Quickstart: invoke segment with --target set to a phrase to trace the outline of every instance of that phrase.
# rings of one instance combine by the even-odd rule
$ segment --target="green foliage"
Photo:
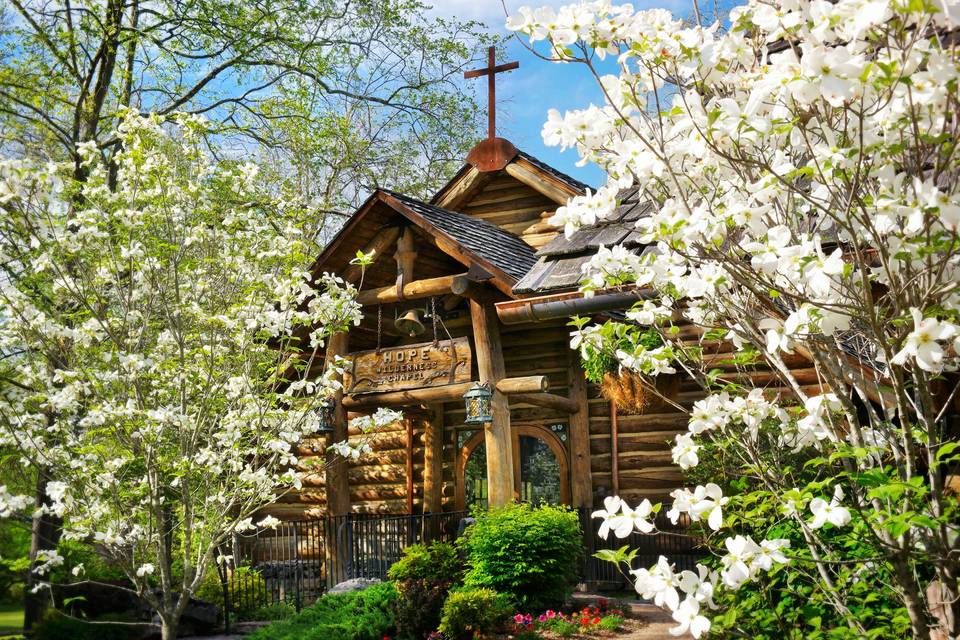
[[[58,546],[58,552],[64,559],[63,565],[51,571],[51,581],[58,583],[72,583],[78,579],[71,573],[71,568],[83,564],[83,578],[91,580],[109,583],[127,583],[127,578],[122,569],[101,556],[92,545],[80,541],[68,540],[62,540]]]
[[[434,542],[427,545],[421,544],[414,544],[404,549],[401,559],[389,567],[388,578],[395,581],[412,580],[448,581],[456,584],[461,580],[463,572],[463,563],[456,548],[453,544],[442,542]]]
[[[602,617],[599,623],[596,625],[599,629],[607,631],[617,631],[623,624],[625,619],[621,616],[616,614],[610,614]]]
[[[396,629],[398,637],[407,640],[420,640],[436,629],[440,621],[442,610],[450,590],[451,582],[445,581],[415,580],[411,579],[395,583],[398,595],[395,607]]]
[[[568,508],[543,505],[535,508],[527,503],[510,505],[484,513],[477,513],[477,520],[458,543],[466,553],[468,569],[464,582],[468,587],[486,587],[509,596],[523,608],[537,610],[560,605],[570,594],[577,577],[578,561],[583,553],[581,531],[577,514]]]
[[[662,335],[652,327],[642,331],[636,331],[634,326],[612,321],[589,327],[589,338],[583,340],[581,344],[582,365],[587,379],[596,384],[601,383],[605,374],[616,371],[618,364],[618,360],[615,354],[619,350],[630,352],[636,351],[640,347],[647,351],[657,349],[665,344]],[[582,329],[590,318],[574,318],[569,325]]]
[[[466,588],[452,591],[443,606],[439,631],[452,640],[463,640],[491,634],[502,628],[507,622],[512,611],[511,603],[509,598],[488,588]]]
[[[277,602],[252,609],[249,613],[247,619],[257,621],[272,621],[287,620],[292,618],[297,615],[296,610],[293,604],[286,602]]]
[[[746,584],[736,591],[722,590],[714,597],[719,609],[711,618],[711,635],[749,637],[761,640],[839,640],[903,638],[910,637],[910,625],[905,610],[897,606],[885,572],[875,573],[873,566],[856,565],[856,571],[841,570],[838,579],[847,594],[847,602],[853,606],[852,612],[868,631],[865,635],[847,625],[829,602],[828,595],[800,572],[778,569],[754,582]]]
[[[19,603],[22,599],[26,571],[29,566],[30,523],[11,518],[0,520],[0,603]],[[32,469],[25,469],[20,462],[21,454],[0,448],[0,484],[5,485],[11,493],[30,495],[34,491],[36,482]],[[0,378],[9,375],[9,363],[0,366]]]
[[[439,623],[443,605],[451,586],[461,583],[463,574],[463,563],[455,546],[449,543],[435,542],[428,545],[416,544],[406,548],[401,559],[389,568],[388,577],[396,581],[398,596],[395,610],[398,637],[419,640],[436,629]]]
[[[252,620],[265,619],[254,616],[254,612],[260,609],[266,589],[266,584],[260,573],[253,568],[244,566],[235,568],[227,582],[230,606],[230,614],[233,620]],[[219,572],[212,566],[207,572],[202,583],[195,594],[195,598],[217,605],[222,609],[224,601],[222,585]]]
[[[699,484],[712,480],[719,483],[731,500],[725,509],[725,522],[736,527],[738,532],[755,538],[785,538],[791,541],[791,556],[795,558],[791,567],[778,566],[735,591],[720,589],[714,596],[719,610],[710,614],[711,634],[750,637],[760,640],[801,640],[910,637],[910,622],[893,589],[892,567],[879,556],[862,521],[855,520],[845,528],[824,527],[817,532],[836,558],[844,561],[831,569],[833,584],[832,594],[825,591],[810,560],[802,532],[794,521],[783,518],[766,491],[757,490],[754,478],[744,473],[739,461],[728,454],[735,449],[720,438],[706,442],[700,454],[700,465],[686,473],[688,483]],[[775,450],[765,454],[786,475],[790,475],[798,487],[784,495],[800,504],[813,495],[828,495],[838,476],[828,470],[832,463],[827,459],[787,450]],[[922,492],[922,488],[901,482],[890,474],[889,469],[880,466],[853,474],[851,480],[883,499],[908,500]],[[852,628],[831,602],[831,596],[841,596],[852,615],[867,631],[866,635]],[[923,580],[930,580],[930,567],[917,566],[915,570]],[[717,536],[714,550],[722,554],[722,536]],[[713,569],[721,569],[715,560]]]
[[[247,637],[251,640],[380,640],[394,629],[395,621],[393,611],[398,594],[392,583],[383,583],[360,591],[322,596],[315,605],[288,619],[279,621],[262,628]]]
[[[133,640],[143,636],[144,627],[135,625],[114,625],[88,622],[65,616],[55,611],[51,610],[39,624],[35,626],[32,638],[38,640]]]

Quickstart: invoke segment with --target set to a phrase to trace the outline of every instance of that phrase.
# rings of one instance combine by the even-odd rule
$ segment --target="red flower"
[[[600,623],[601,622],[601,618],[598,616],[592,620],[592,623],[595,625]]]

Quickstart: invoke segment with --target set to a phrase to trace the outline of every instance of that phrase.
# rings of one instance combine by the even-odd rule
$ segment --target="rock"
[[[355,591],[362,590],[382,582],[380,579],[374,578],[354,578],[337,584],[328,591],[329,594],[345,593]]]

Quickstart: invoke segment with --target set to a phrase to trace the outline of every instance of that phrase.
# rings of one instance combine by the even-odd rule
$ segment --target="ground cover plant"
[[[397,592],[392,583],[386,582],[358,591],[342,594],[331,594],[323,596],[311,607],[305,609],[299,614],[264,627],[249,636],[250,640],[328,640],[332,639],[349,640],[380,640],[385,637],[393,637],[396,624],[394,614]]]
[[[717,456],[729,472],[697,477],[695,486],[674,491],[667,516],[688,519],[703,529],[719,562],[680,572],[663,556],[655,566],[630,569],[630,549],[603,554],[629,572],[638,592],[673,613],[677,633],[706,634],[714,624],[732,635],[782,637],[796,631],[797,607],[781,618],[777,602],[782,593],[799,605],[805,637],[888,637],[905,623],[912,638],[960,637],[960,511],[946,484],[960,460],[955,401],[960,387],[960,174],[958,102],[960,4],[955,0],[920,2],[893,0],[753,0],[733,8],[724,20],[707,25],[696,3],[690,20],[678,19],[665,9],[646,10],[600,0],[562,8],[520,9],[507,24],[554,60],[584,65],[603,88],[604,104],[562,114],[553,110],[542,132],[546,143],[576,148],[584,162],[597,162],[608,174],[607,185],[560,208],[552,220],[568,233],[614,213],[621,190],[635,189],[651,208],[635,222],[648,251],[603,246],[585,269],[584,291],[634,287],[642,299],[628,311],[622,332],[578,321],[571,342],[589,360],[611,335],[627,347],[614,351],[620,370],[643,376],[654,390],[656,376],[682,371],[701,383],[707,397],[677,410],[689,411],[688,431],[677,436],[672,459],[688,471]],[[597,513],[603,535],[654,532],[653,517],[661,508],[645,500],[636,506],[612,496]],[[649,350],[636,335],[656,327],[666,344]],[[692,324],[703,333],[699,343],[684,342],[681,327]],[[759,604],[741,619],[718,608]],[[754,389],[750,375],[760,364],[767,382]]]

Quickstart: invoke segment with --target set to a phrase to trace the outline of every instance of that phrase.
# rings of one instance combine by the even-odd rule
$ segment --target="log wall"
[[[654,501],[668,499],[670,491],[683,485],[682,471],[672,463],[670,450],[676,434],[686,431],[686,414],[669,406],[639,416],[617,412],[617,440],[614,448],[610,402],[603,398],[597,385],[587,384],[592,504],[599,504],[604,496],[616,493],[634,503],[646,497]],[[375,452],[347,464],[352,512],[361,513],[406,513],[407,504],[406,464],[407,460],[405,426],[397,423],[368,438]],[[561,321],[531,325],[501,326],[506,375],[510,377],[533,375],[548,376],[551,394],[569,395],[569,328]],[[444,512],[456,509],[456,467],[462,443],[479,430],[474,426],[464,424],[464,408],[461,402],[443,403],[440,453],[441,465],[441,505]],[[758,366],[745,373],[724,362],[733,346],[725,341],[700,341],[701,331],[690,325],[681,327],[680,336],[687,344],[701,346],[712,367],[729,372],[728,379],[764,387],[771,393],[789,397],[790,393],[767,368]],[[316,517],[326,512],[323,470],[308,476],[301,491],[286,495],[268,510],[271,514],[289,519]],[[414,485],[414,513],[423,510],[424,435],[433,410],[407,407],[407,417],[414,421],[413,471]],[[570,416],[563,411],[511,401],[511,421],[513,426],[532,425],[570,424]],[[793,356],[786,361],[811,394],[819,391],[815,372],[803,357]],[[705,395],[693,379],[681,381],[677,401],[687,409]],[[314,451],[309,441],[300,449],[305,465],[321,460],[322,444]],[[467,324],[453,322],[452,335],[469,335]],[[350,439],[356,441],[362,436],[351,428]],[[570,461],[568,425],[567,450]],[[477,378],[476,361],[472,373]]]
[[[500,172],[497,176],[490,180],[472,197],[456,210],[468,215],[483,219],[521,237],[526,242],[536,248],[543,246],[557,235],[558,229],[545,221],[554,214],[559,205],[555,201],[540,193],[504,172]]]

